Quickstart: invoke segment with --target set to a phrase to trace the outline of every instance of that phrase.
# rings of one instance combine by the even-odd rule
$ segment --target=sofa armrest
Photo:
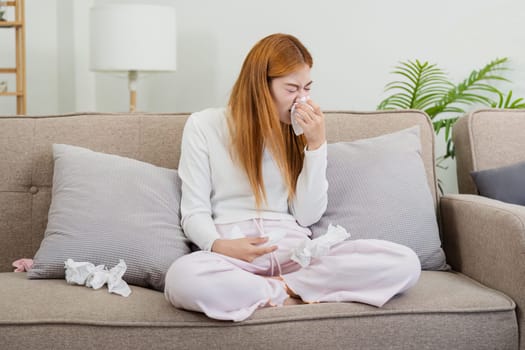
[[[442,225],[443,243],[448,262],[454,270],[459,271],[483,283],[492,284],[498,281],[514,284],[520,275],[525,282],[525,206],[514,205],[476,195],[454,194],[447,194],[441,198],[440,204]],[[520,287],[525,287],[525,283],[519,283]]]
[[[459,194],[442,196],[440,203],[443,240],[443,246],[447,257],[447,261],[454,270],[461,272],[487,286],[503,292],[509,296],[516,302],[518,309],[518,318],[521,319],[522,313],[525,308],[525,247],[525,206],[514,205],[476,195]],[[520,328],[525,327],[520,323]]]

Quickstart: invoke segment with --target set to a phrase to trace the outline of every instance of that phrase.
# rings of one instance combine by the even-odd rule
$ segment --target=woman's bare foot
[[[297,305],[304,304],[304,302],[299,298],[295,298],[289,297],[284,301],[283,306],[290,305]]]
[[[285,301],[283,305],[291,305],[302,304],[303,302],[300,296],[291,290],[291,288],[285,283],[284,279],[280,276],[271,276],[267,277],[270,278],[278,280],[284,283],[285,290],[286,292],[289,296]]]

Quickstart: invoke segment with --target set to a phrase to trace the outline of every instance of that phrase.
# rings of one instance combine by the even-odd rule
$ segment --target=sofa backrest
[[[0,271],[12,271],[11,263],[18,258],[32,258],[39,247],[45,231],[50,203],[53,171],[52,143],[60,143],[81,146],[97,151],[125,156],[169,168],[177,168],[180,152],[179,144],[187,114],[118,114],[84,113],[78,114],[48,116],[0,117]],[[434,152],[434,135],[430,121],[424,113],[417,111],[383,111],[381,112],[325,112],[328,142],[348,141],[377,136],[417,125],[421,127],[422,154],[430,188],[437,206]]]
[[[525,110],[507,109],[482,109],[471,112],[458,120],[455,124],[453,130],[453,139],[456,151],[458,187],[460,193],[474,194],[478,193],[476,186],[470,174],[470,172],[506,166],[521,161],[525,161]]]

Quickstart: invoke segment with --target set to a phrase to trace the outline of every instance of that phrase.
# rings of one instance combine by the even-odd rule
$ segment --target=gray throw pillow
[[[133,159],[101,153],[74,146],[54,144],[54,168],[52,198],[45,236],[34,258],[33,268],[28,273],[28,278],[34,279],[53,278],[64,278],[64,261],[70,258],[76,261],[87,261],[96,265],[103,264],[112,269],[122,258],[128,267],[123,279],[130,284],[163,290],[165,274],[172,262],[189,251],[188,242],[180,226],[180,182],[177,171],[159,167]]]
[[[508,166],[472,172],[471,173],[480,195],[505,202],[525,206],[525,162],[520,162]]]
[[[418,126],[373,138],[354,141],[328,144],[328,155],[327,179],[329,184],[327,209],[320,221],[310,227],[314,238],[325,233],[330,223],[343,226],[351,235],[351,240],[360,239],[382,239],[407,246],[414,250],[419,257],[423,270],[442,270],[448,268],[441,245],[433,198],[428,186],[426,174],[421,155],[420,134]]]

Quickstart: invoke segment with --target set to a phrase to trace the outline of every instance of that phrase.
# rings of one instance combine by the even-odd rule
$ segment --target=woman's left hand
[[[314,150],[318,148],[326,141],[325,126],[325,119],[320,107],[311,100],[307,100],[308,105],[301,103],[297,104],[296,109],[296,121],[303,130],[307,143],[307,150]]]

